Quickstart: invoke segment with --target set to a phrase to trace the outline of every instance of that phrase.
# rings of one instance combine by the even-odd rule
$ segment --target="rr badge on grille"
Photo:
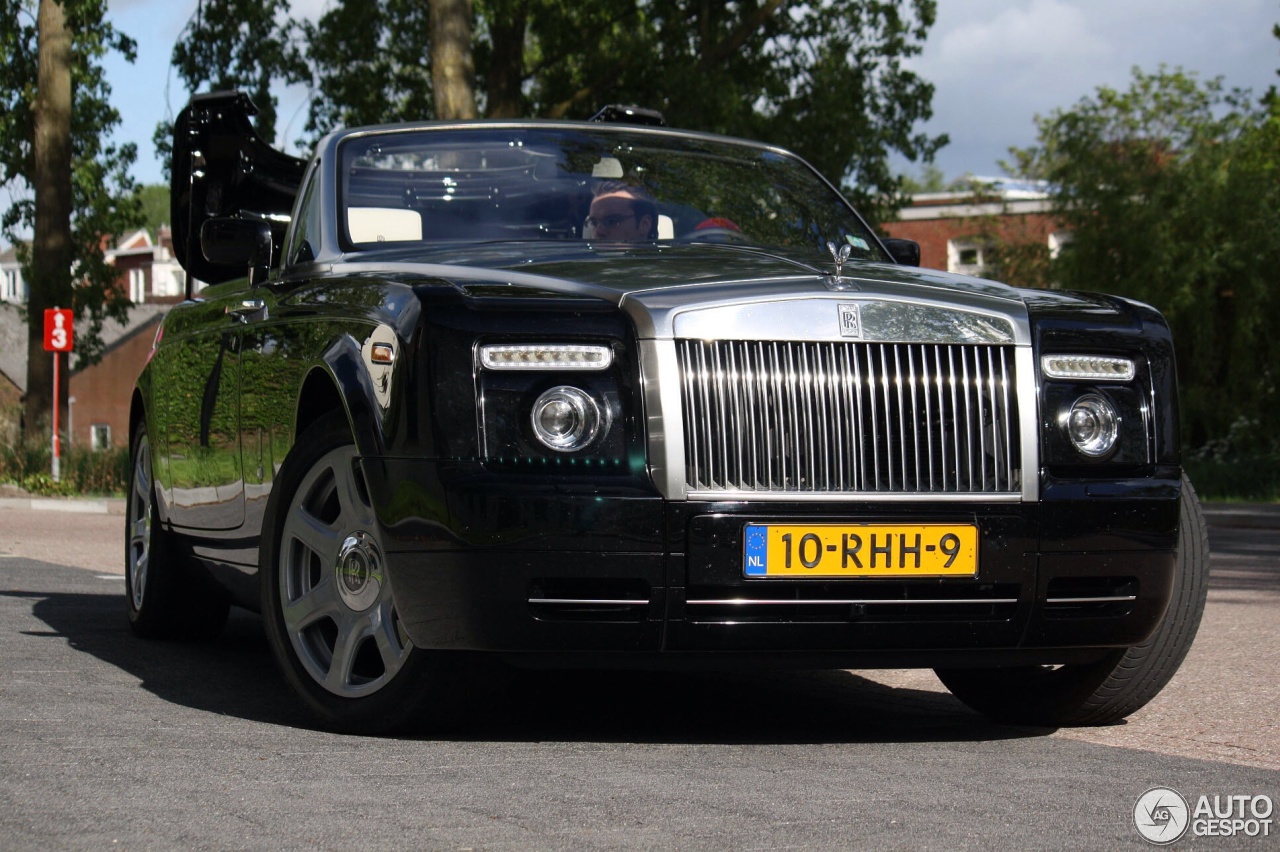
[[[861,339],[862,331],[860,319],[859,304],[855,303],[838,303],[839,317],[839,329],[841,337]]]

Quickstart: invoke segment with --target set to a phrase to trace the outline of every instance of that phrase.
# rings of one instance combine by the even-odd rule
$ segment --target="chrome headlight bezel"
[[[573,385],[558,385],[542,392],[532,404],[529,415],[533,436],[546,448],[558,453],[575,453],[589,448],[602,433],[607,433],[610,419],[608,407],[600,404],[591,393]]]
[[[1116,450],[1122,426],[1122,419],[1115,406],[1104,396],[1094,391],[1079,396],[1060,417],[1060,425],[1075,450],[1087,458],[1095,460],[1105,459]]]

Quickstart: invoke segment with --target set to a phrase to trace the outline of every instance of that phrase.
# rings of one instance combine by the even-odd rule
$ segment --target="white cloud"
[[[943,34],[931,58],[940,71],[978,64],[990,67],[1028,62],[1037,64],[1088,61],[1103,53],[1105,47],[1101,39],[1089,31],[1089,20],[1079,6],[1053,0],[1034,0],[1023,7],[1006,8],[993,18],[986,20],[970,20]]]
[[[1280,19],[1280,11],[1268,0],[1018,0],[940,0],[938,20],[921,54],[910,67],[935,86],[934,117],[927,130],[950,135],[952,143],[938,155],[937,164],[950,178],[968,172],[991,173],[1010,146],[1030,145],[1035,139],[1034,117],[1070,106],[1102,86],[1127,87],[1133,66],[1150,71],[1164,64],[1198,72],[1204,78],[1222,75],[1229,84],[1262,90],[1276,80],[1274,70],[1280,63],[1280,45],[1271,35],[1271,25]]]

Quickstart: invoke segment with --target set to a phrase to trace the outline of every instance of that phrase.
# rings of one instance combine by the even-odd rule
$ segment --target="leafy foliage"
[[[264,139],[273,140],[276,134],[277,100],[270,90],[272,83],[278,80],[288,83],[310,82],[311,74],[297,41],[301,31],[299,25],[287,17],[290,10],[289,0],[199,0],[195,14],[175,43],[172,62],[189,91],[243,89],[250,94],[259,110],[256,120],[257,130]]]
[[[144,225],[153,237],[156,237],[161,226],[171,224],[170,197],[170,188],[164,184],[140,185],[137,189],[137,196],[140,204]]]
[[[135,42],[105,22],[106,0],[62,0],[72,40],[72,76],[73,98],[71,122],[72,186],[72,268],[69,276],[60,276],[65,283],[75,282],[71,294],[39,292],[34,288],[43,277],[26,272],[33,285],[31,307],[34,311],[57,302],[74,306],[78,318],[89,318],[88,331],[78,336],[76,349],[81,365],[93,364],[101,356],[101,327],[108,318],[125,321],[130,302],[117,285],[117,271],[105,262],[104,252],[110,238],[136,228],[142,219],[129,169],[136,157],[136,146],[110,144],[110,134],[121,118],[109,101],[111,90],[100,62],[110,51],[118,51],[131,61],[135,54]],[[0,184],[13,189],[17,200],[0,217],[0,232],[7,241],[22,246],[22,237],[35,225],[35,200],[26,191],[32,184],[37,55],[37,37],[32,0],[0,0],[0,135]]]
[[[846,194],[875,220],[902,204],[902,177],[890,173],[889,152],[927,162],[947,139],[919,133],[916,125],[930,117],[933,87],[902,65],[918,52],[935,16],[935,0],[832,0],[787,4],[779,0],[601,0],[585,4],[551,0],[474,0],[473,72],[464,68],[488,117],[587,118],[606,103],[636,103],[665,111],[671,125],[760,139],[794,149],[832,179],[843,181]],[[303,79],[294,54],[280,45],[301,32],[315,87],[306,132],[311,144],[334,127],[429,118],[437,113],[430,66],[435,53],[427,5],[411,0],[333,0],[315,25],[280,22],[287,0],[272,0],[257,26],[190,26],[181,38],[174,58],[189,90],[238,86],[257,93],[267,71],[284,82]],[[201,0],[203,20],[249,20],[239,9],[251,0]],[[262,64],[250,68],[231,61],[242,54],[263,56]],[[259,120],[260,133],[271,140],[274,126]]]
[[[607,0],[590,4],[547,3],[531,7],[529,31],[535,44],[526,74],[531,112],[552,117],[587,117],[605,102],[633,102],[663,110],[672,125],[760,139],[791,148],[836,181],[843,181],[847,196],[876,219],[898,204],[902,179],[889,171],[889,151],[928,161],[945,140],[914,132],[915,124],[930,117],[933,87],[902,66],[902,61],[918,53],[935,15],[934,0],[834,0],[825,3],[721,2]],[[591,44],[584,50],[583,33],[591,33]]]
[[[50,475],[51,457],[49,442],[45,439],[16,442],[12,445],[0,443],[0,483],[12,483],[33,494],[44,496],[67,496],[81,494],[113,495],[124,492],[127,486],[129,468],[128,447],[120,447],[97,451],[81,446],[68,446],[63,449],[60,481],[55,483]]]
[[[901,191],[911,195],[926,193],[957,192],[969,189],[973,181],[972,176],[967,173],[959,178],[948,181],[943,170],[930,163],[926,163],[921,169],[918,176],[904,175],[902,179]]]
[[[429,42],[428,6],[416,0],[364,0],[360,2],[334,2],[315,24],[303,24],[308,56],[314,70],[316,94],[313,98],[306,130],[314,139],[337,127],[423,119],[434,114],[431,86],[431,72],[426,49]]]
[[[1012,152],[1017,173],[1051,181],[1056,213],[1075,240],[1052,266],[1051,276],[1064,287],[1117,293],[1150,303],[1166,314],[1174,333],[1181,386],[1184,443],[1199,448],[1232,443],[1232,452],[1277,454],[1280,444],[1269,424],[1280,418],[1280,338],[1274,327],[1280,310],[1280,109],[1273,97],[1258,105],[1246,92],[1226,90],[1221,80],[1199,81],[1193,74],[1162,68],[1153,75],[1136,70],[1128,91],[1103,88],[1074,106],[1039,119],[1038,146]]]

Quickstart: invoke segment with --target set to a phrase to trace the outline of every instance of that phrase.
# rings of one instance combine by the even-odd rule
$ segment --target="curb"
[[[124,515],[125,501],[121,498],[85,499],[63,498],[20,497],[22,498],[0,498],[0,509],[7,508],[68,513]]]

